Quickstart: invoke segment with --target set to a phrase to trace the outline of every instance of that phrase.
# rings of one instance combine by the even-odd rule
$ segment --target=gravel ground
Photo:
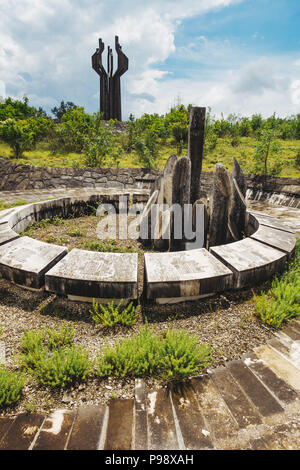
[[[159,333],[173,328],[187,331],[198,336],[200,343],[204,342],[211,345],[213,352],[213,361],[210,368],[224,365],[225,361],[239,358],[243,354],[264,343],[273,336],[272,331],[261,324],[255,316],[251,290],[243,290],[238,293],[230,292],[205,300],[169,306],[148,305],[142,306],[139,321],[133,328],[128,329],[120,327],[113,331],[94,326],[89,313],[91,306],[85,303],[77,303],[45,293],[35,293],[24,290],[0,279],[0,329],[4,330],[1,339],[5,343],[7,366],[13,369],[15,366],[21,337],[24,331],[40,328],[59,328],[65,322],[76,327],[75,342],[89,349],[91,359],[105,346],[106,342],[111,345],[117,341],[136,334],[146,319],[155,332]],[[103,404],[113,397],[129,398],[134,396],[134,380],[130,379],[125,380],[110,378],[104,380],[90,379],[84,384],[72,388],[66,391],[55,391],[38,386],[31,378],[25,388],[21,400],[16,407],[2,411],[2,414],[13,414],[25,411],[47,411],[53,408],[72,408],[84,404]],[[146,381],[149,389],[156,389],[162,385],[152,379]],[[204,369],[200,374],[206,374]]]

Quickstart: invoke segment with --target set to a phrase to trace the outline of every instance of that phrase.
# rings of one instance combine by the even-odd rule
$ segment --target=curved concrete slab
[[[268,279],[277,272],[281,271],[285,268],[287,259],[287,254],[274,248],[264,244],[251,238],[248,238],[226,245],[215,246],[210,248],[210,252],[229,268],[233,270],[234,276],[234,288],[240,288],[261,282]]]
[[[32,289],[39,289],[43,288],[45,281],[45,273],[67,254],[68,250],[64,247],[46,243],[27,237],[21,237],[17,239],[0,246],[0,272],[2,277],[24,287]]]
[[[192,300],[224,290],[232,286],[233,276],[232,271],[219,261],[204,248],[188,251],[161,253],[145,253],[145,275],[146,295],[147,299],[163,299],[169,302]]]
[[[94,299],[137,299],[138,295],[138,254],[118,253],[99,253],[76,249],[73,249],[70,253],[52,268],[46,275],[46,290],[59,294],[68,296],[74,300],[83,300],[90,301]]]

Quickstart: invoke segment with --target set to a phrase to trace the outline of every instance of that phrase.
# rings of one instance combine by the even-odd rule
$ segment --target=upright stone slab
[[[177,156],[176,154],[172,154],[168,159],[165,166],[163,174],[164,185],[163,190],[163,201],[168,205],[171,207],[173,198],[172,194],[173,180],[173,174],[175,166],[178,160]]]
[[[155,226],[154,233],[154,245],[155,249],[162,250],[168,250],[170,243],[170,225],[169,221],[170,217],[169,212],[172,205],[172,187],[173,173],[175,165],[177,161],[177,156],[174,154],[169,157],[166,163],[164,170],[163,175],[160,182],[160,187],[158,196],[157,201],[157,206]]]
[[[153,194],[150,197],[140,218],[140,228],[139,232],[140,234],[140,241],[146,246],[150,244],[152,237],[152,232],[154,232],[154,228],[152,223],[154,223],[153,218],[153,204],[157,204],[157,200],[159,192],[158,190],[155,190]]]
[[[217,246],[226,243],[228,235],[228,216],[231,191],[231,185],[229,176],[224,165],[217,163],[215,169],[214,174],[213,191],[211,208],[210,213],[209,242],[209,246]]]
[[[184,230],[184,222],[183,217],[185,205],[190,203],[190,193],[191,171],[191,160],[187,157],[181,157],[176,163],[174,168],[172,184],[172,204],[175,208],[171,214],[171,234],[170,247],[172,251],[179,251],[185,249]],[[180,212],[180,207],[181,209],[181,215]]]
[[[236,241],[242,239],[245,234],[246,224],[246,206],[245,202],[246,194],[246,189],[247,189],[245,177],[236,158],[235,157],[233,162],[232,179],[232,192],[230,204],[229,215],[228,221],[229,219],[230,232],[229,236],[228,241]]]
[[[201,197],[200,190],[200,181],[202,169],[203,152],[204,140],[205,124],[205,120],[206,108],[202,107],[192,107],[190,111],[189,124],[188,149],[188,155],[191,161],[191,202],[192,204]]]
[[[93,298],[102,300],[127,299],[136,299],[138,295],[138,254],[118,253],[99,253],[76,249],[73,249],[66,257],[46,274],[46,290],[57,294],[66,295],[72,300],[92,301]]]
[[[27,237],[21,237],[0,247],[0,273],[2,277],[24,287],[34,289],[40,289],[44,287],[45,279],[45,273],[48,271],[66,255],[68,251],[66,247],[58,246],[46,243]]]

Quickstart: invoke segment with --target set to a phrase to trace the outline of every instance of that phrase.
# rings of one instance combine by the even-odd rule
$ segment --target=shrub
[[[191,335],[184,331],[175,331],[168,331],[163,345],[163,363],[160,374],[164,381],[169,381],[180,380],[191,376],[197,374],[199,368],[208,366],[211,361],[211,349],[205,344],[198,345],[198,340],[197,336]]]
[[[161,365],[161,338],[154,334],[147,326],[142,329],[136,337],[124,340],[118,343],[113,347],[107,347],[98,358],[96,368],[96,372],[99,377],[105,377],[110,375],[114,375],[118,377],[133,376],[139,377],[147,375],[157,375]]]
[[[14,158],[20,158],[25,151],[33,150],[35,147],[38,141],[45,137],[50,130],[53,124],[51,120],[40,117],[36,118],[32,117],[25,120],[9,119],[0,123],[0,138],[11,147]]]
[[[26,369],[37,379],[40,384],[52,387],[65,387],[78,380],[85,380],[91,368],[88,353],[72,343],[76,332],[74,328],[64,324],[59,330],[48,329],[44,330],[25,331],[21,341],[21,345],[20,366]]]
[[[16,403],[20,399],[22,390],[25,385],[26,381],[24,375],[17,372],[12,372],[7,370],[3,367],[0,366],[0,407],[4,407],[12,405]]]
[[[84,382],[91,369],[91,365],[88,352],[84,351],[81,347],[73,345],[71,347],[55,349],[50,353],[45,347],[41,352],[32,372],[40,384],[52,387],[59,387],[64,388],[73,383],[79,380]]]
[[[90,312],[93,320],[96,324],[100,324],[106,327],[113,327],[118,324],[129,327],[134,325],[138,319],[138,314],[136,308],[131,301],[127,307],[122,307],[121,302],[116,306],[113,301],[107,305],[103,305],[93,301],[93,308]]]
[[[278,329],[282,324],[290,319],[300,315],[300,241],[298,240],[296,248],[296,253],[294,261],[289,268],[281,277],[277,277],[273,280],[270,291],[254,297],[254,300],[257,313],[263,323]]]
[[[165,381],[180,380],[196,374],[200,368],[209,365],[211,358],[210,348],[204,345],[197,345],[197,337],[191,336],[186,332],[168,331],[165,338],[156,334],[146,326],[142,329],[136,337],[124,340],[118,343],[113,347],[107,347],[98,358],[97,363],[97,376],[102,377],[113,375],[120,377],[131,376],[139,377],[144,376],[153,375]]]

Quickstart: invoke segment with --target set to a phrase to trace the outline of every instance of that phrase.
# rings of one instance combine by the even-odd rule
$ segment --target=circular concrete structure
[[[19,234],[32,224],[46,218],[57,216],[79,215],[88,205],[106,202],[117,204],[120,194],[103,194],[99,193],[80,197],[69,197],[25,205],[0,212],[0,276],[25,288],[34,289],[42,289],[77,300],[91,301],[95,298],[99,300],[126,299],[138,299],[138,263],[137,254],[109,253],[97,253],[74,249],[69,254],[67,248],[46,243],[27,237],[20,237]],[[265,281],[284,269],[294,252],[296,243],[295,233],[288,225],[275,218],[256,211],[249,211],[248,237],[234,243],[213,247],[179,252],[145,253],[144,294],[145,299],[166,303],[194,300],[229,289],[237,289]],[[134,202],[141,202],[146,196],[133,192],[130,199]]]

